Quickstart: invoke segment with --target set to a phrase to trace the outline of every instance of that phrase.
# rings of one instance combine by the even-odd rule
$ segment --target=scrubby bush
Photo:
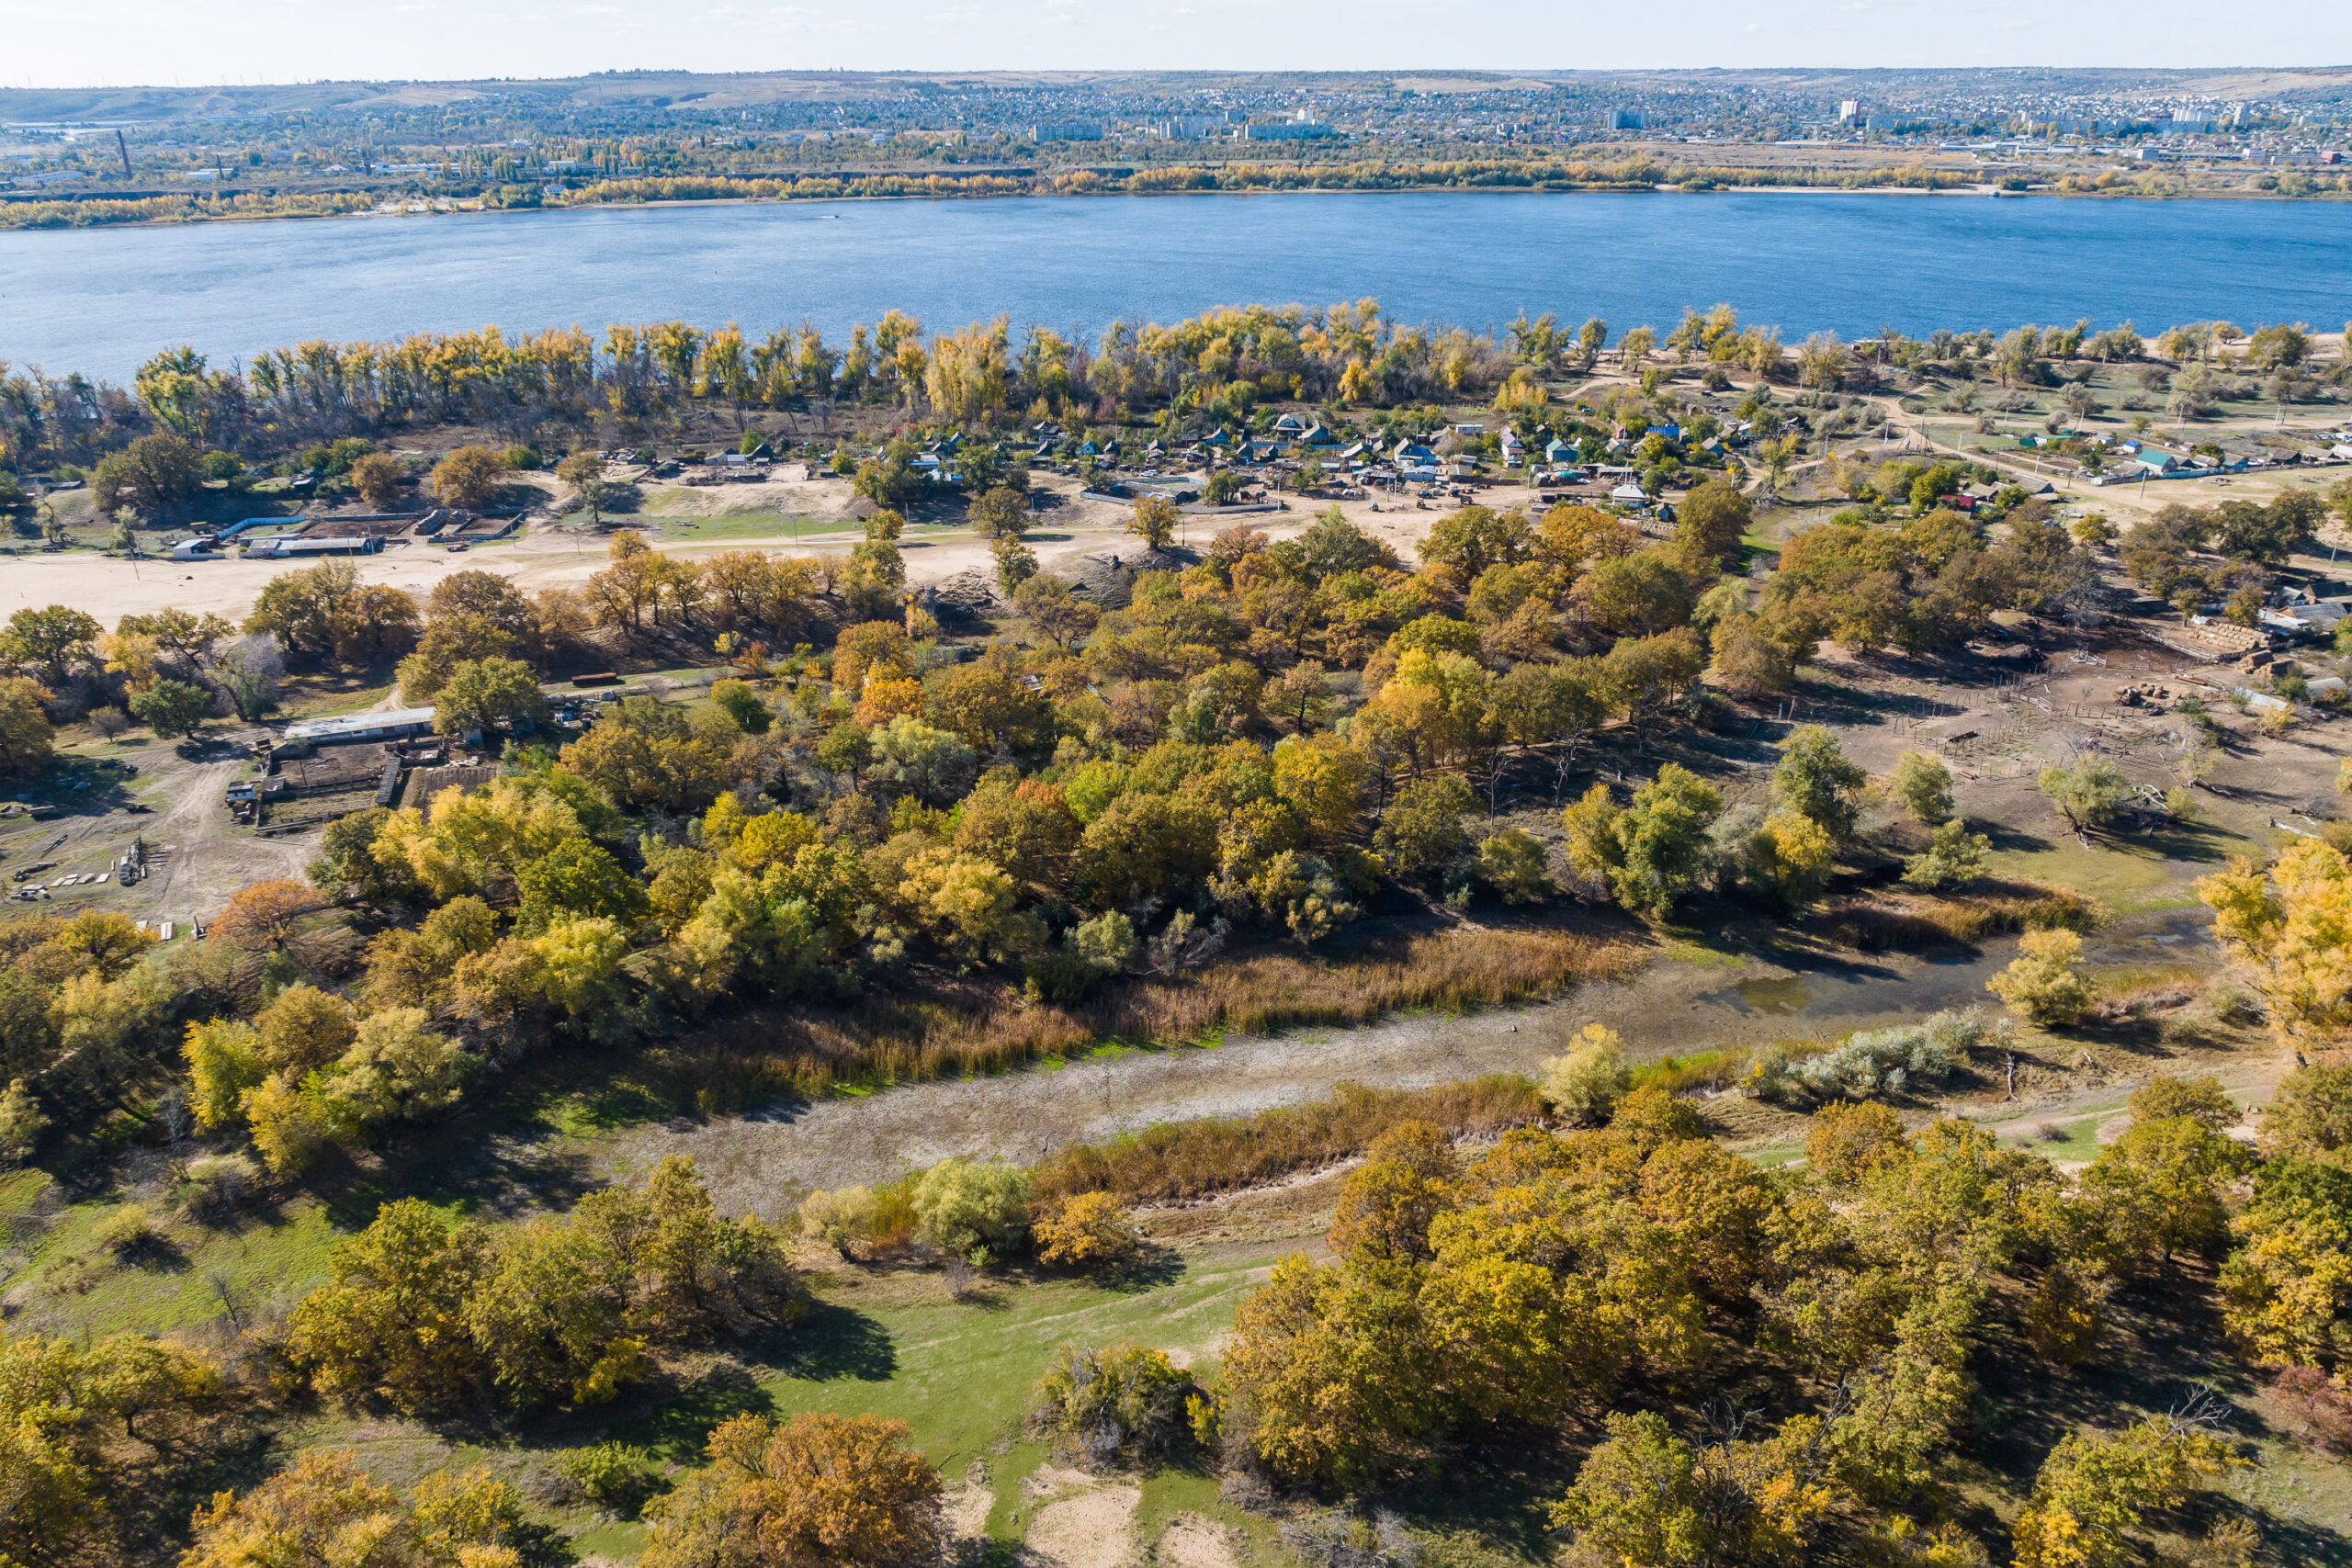
[[[652,1456],[645,1449],[616,1442],[604,1442],[565,1451],[556,1461],[556,1473],[581,1495],[621,1517],[632,1517],[659,1487],[651,1469]]]
[[[2020,940],[2020,955],[2001,973],[1989,979],[1986,986],[2007,1004],[2041,1025],[2064,1026],[2077,1022],[2096,995],[2096,986],[2079,972],[2082,960],[2082,939],[2071,931],[2028,931]]]
[[[1991,1023],[1973,1010],[1939,1012],[1920,1023],[1857,1033],[1832,1049],[1794,1060],[1777,1046],[1758,1055],[1744,1082],[1750,1093],[1777,1103],[1803,1103],[1840,1095],[1860,1100],[1878,1094],[1902,1094],[1914,1083],[1940,1081],[1960,1066],[1968,1051],[1999,1039],[2007,1025]]]
[[[834,1190],[820,1190],[809,1194],[799,1207],[798,1217],[801,1233],[834,1248],[845,1259],[852,1258],[856,1247],[874,1235],[879,1205],[872,1189],[859,1186]]]
[[[1540,1062],[1540,1093],[1557,1117],[1576,1124],[1597,1124],[1607,1121],[1614,1106],[1630,1086],[1631,1076],[1623,1060],[1621,1037],[1614,1032],[1600,1024],[1588,1024],[1573,1038],[1566,1053]]]
[[[1025,1171],[1012,1166],[950,1159],[925,1172],[913,1189],[912,1202],[921,1238],[944,1253],[982,1264],[1009,1256],[1028,1234],[1031,1183]]]
[[[1113,1267],[1134,1257],[1143,1245],[1143,1237],[1124,1208],[1106,1191],[1080,1192],[1042,1210],[1034,1220],[1032,1237],[1038,1261],[1048,1266],[1079,1269]]]
[[[96,1245],[119,1258],[129,1257],[153,1245],[159,1235],[151,1212],[143,1203],[127,1202],[117,1207],[97,1223],[91,1233]]]
[[[1988,869],[1991,842],[1987,835],[1968,833],[1964,821],[1955,817],[1934,829],[1928,849],[1905,860],[1902,878],[1905,884],[1928,891],[1964,886],[1982,878]]]
[[[1521,829],[1508,829],[1483,840],[1478,846],[1476,874],[1509,905],[1539,901],[1552,890],[1545,849],[1539,840]]]
[[[1163,1456],[1189,1437],[1186,1403],[1198,1393],[1196,1383],[1163,1352],[1125,1340],[1099,1349],[1071,1343],[1059,1346],[1038,1384],[1030,1424],[1089,1463],[1099,1464]]]
[[[239,1153],[199,1156],[187,1162],[171,1189],[172,1202],[183,1213],[198,1221],[210,1221],[236,1208],[260,1177],[259,1168],[252,1159]]]

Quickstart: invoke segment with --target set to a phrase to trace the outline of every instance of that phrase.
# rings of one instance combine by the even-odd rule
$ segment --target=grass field
[[[1200,1364],[1211,1359],[1242,1295],[1261,1281],[1284,1247],[1263,1246],[1167,1259],[1116,1283],[1028,1275],[983,1280],[976,1294],[954,1301],[935,1271],[842,1264],[812,1274],[817,1302],[808,1321],[761,1344],[682,1368],[658,1396],[605,1416],[533,1426],[523,1439],[325,1412],[288,1434],[288,1448],[350,1448],[379,1478],[403,1486],[443,1466],[485,1463],[524,1485],[549,1472],[563,1449],[610,1439],[640,1445],[662,1465],[694,1465],[712,1427],[746,1410],[781,1417],[813,1410],[904,1420],[912,1440],[952,1488],[976,1483],[989,1492],[986,1535],[1011,1548],[1036,1519],[1022,1483],[1055,1459],[1046,1442],[1023,1436],[1023,1422],[1035,1384],[1057,1346],[1072,1339],[1100,1346],[1128,1337]],[[1140,1488],[1132,1530],[1136,1543],[1148,1548],[1177,1514],[1197,1514],[1227,1526],[1239,1561],[1272,1561],[1273,1526],[1220,1503],[1216,1478],[1196,1469],[1173,1468],[1118,1480]],[[571,1530],[581,1554],[627,1558],[643,1549],[645,1528],[578,1510],[548,1509],[547,1518]]]

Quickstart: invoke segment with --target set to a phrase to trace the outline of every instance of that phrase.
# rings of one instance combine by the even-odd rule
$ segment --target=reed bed
[[[1302,1171],[1319,1169],[1360,1153],[1381,1133],[1406,1120],[1423,1121],[1454,1136],[1491,1134],[1540,1118],[1543,1105],[1531,1081],[1507,1073],[1414,1089],[1379,1089],[1341,1082],[1328,1100],[1243,1116],[1164,1122],[1104,1144],[1067,1147],[1032,1169],[1033,1179],[1041,1199],[1094,1190],[1111,1191],[1124,1203],[1182,1201],[1262,1185]]]
[[[1274,953],[1237,958],[1184,976],[1133,980],[1078,1007],[1027,1005],[1004,988],[946,981],[922,996],[873,997],[843,1009],[766,1011],[737,1019],[650,1055],[657,1092],[665,1102],[708,1115],[844,1090],[996,1072],[1114,1043],[1161,1046],[1205,1041],[1224,1032],[1261,1032],[1287,1027],[1365,1023],[1399,1010],[1467,1011],[1558,995],[1578,983],[1623,976],[1644,961],[1639,948],[1566,933],[1456,931],[1418,935],[1361,955],[1324,960]]]
[[[1996,934],[2056,928],[2087,933],[2108,921],[2112,912],[2098,900],[2070,890],[2036,884],[2006,884],[1976,892],[1933,897],[1894,896],[1831,909],[1827,917],[1832,939],[1860,951],[1897,951],[1945,942],[1967,942]]]

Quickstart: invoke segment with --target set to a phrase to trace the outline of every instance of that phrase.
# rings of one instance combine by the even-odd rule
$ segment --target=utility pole
[[[127,140],[122,130],[118,126],[118,144],[122,164],[123,175],[127,182],[133,178],[132,168],[127,149]]]

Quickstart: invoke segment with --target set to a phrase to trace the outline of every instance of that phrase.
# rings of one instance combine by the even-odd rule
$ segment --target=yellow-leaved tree
[[[2285,1043],[2308,1053],[2341,1045],[2352,1025],[2352,867],[2340,852],[2319,840],[2302,840],[2267,870],[2244,858],[2196,885],[2199,897],[2215,911],[2214,929],[2234,958],[2249,966],[2268,1004],[2273,1028]]]

